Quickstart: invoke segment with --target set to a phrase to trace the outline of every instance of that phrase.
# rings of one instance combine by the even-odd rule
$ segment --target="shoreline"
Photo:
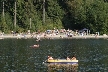
[[[105,36],[102,35],[98,36],[84,35],[86,36],[76,36],[68,37],[65,35],[58,35],[50,36],[46,36],[40,35],[42,36],[37,37],[41,39],[92,39],[90,38],[95,39],[100,39],[98,38],[108,39],[108,36],[107,35]],[[27,35],[18,35],[8,34],[4,34],[6,35],[1,35],[0,38],[1,39],[13,38],[20,39],[26,39],[33,38],[37,38],[36,36],[33,36],[29,34]]]

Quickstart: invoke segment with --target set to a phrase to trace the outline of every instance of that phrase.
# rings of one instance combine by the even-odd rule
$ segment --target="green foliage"
[[[8,30],[8,26],[7,25],[4,17],[1,17],[0,24],[0,29],[2,32],[6,32],[7,34]]]
[[[97,31],[101,33],[101,34],[105,33],[108,34],[108,4],[107,0],[45,0],[45,23],[44,25],[42,21],[43,19],[43,0],[5,0],[1,0],[0,3],[0,31],[2,31],[6,33],[8,33],[15,29],[16,29],[16,31],[21,32],[29,30],[33,31],[31,32],[38,31],[44,31],[48,29],[58,28],[58,29],[62,28],[71,29],[79,29],[86,28],[90,29],[92,33],[95,33]],[[14,27],[14,23],[15,7],[15,1],[16,1],[16,18],[17,22],[16,24],[16,28]],[[4,3],[4,18],[3,15],[3,1]],[[30,26],[30,22],[31,24],[31,29]],[[30,21],[31,18],[31,23]]]

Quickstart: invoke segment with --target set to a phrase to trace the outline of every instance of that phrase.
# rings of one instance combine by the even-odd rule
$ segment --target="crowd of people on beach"
[[[24,33],[23,32],[21,33],[16,33],[13,31],[12,30],[11,34],[5,34],[4,32],[0,34],[2,35],[0,35],[1,37],[5,37],[9,38],[11,35],[11,39],[13,36],[13,38],[17,37],[18,38],[37,38],[37,40],[40,40],[40,38],[46,38],[59,37],[60,38],[67,37],[69,37],[67,38],[72,37],[70,38],[78,36],[82,37],[83,35],[83,37],[86,36],[92,36],[96,37],[100,35],[99,32],[97,32],[94,34],[90,34],[90,30],[85,28],[81,30],[74,30],[66,29],[68,30],[64,29],[55,29],[55,28],[52,30],[47,30],[44,32],[42,32],[38,31],[40,32],[35,32],[31,33],[29,29],[28,32]],[[107,35],[106,34],[106,36],[107,36]]]
[[[67,29],[69,30],[64,29],[60,29],[60,30],[54,28],[53,30],[47,30],[44,32],[35,32],[31,34],[31,37],[34,38],[38,38],[42,37],[45,38],[54,37],[58,37],[63,38],[63,36],[66,37],[81,36],[85,36],[90,34],[90,31],[88,29],[77,31],[79,30],[72,31],[74,30]]]

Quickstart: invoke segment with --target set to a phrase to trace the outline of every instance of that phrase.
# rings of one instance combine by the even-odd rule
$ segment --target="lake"
[[[68,72],[66,71],[75,72],[107,72],[108,70],[108,39],[44,39],[38,42],[36,42],[36,39],[3,39],[1,40],[0,41],[0,72]],[[67,56],[71,58],[74,54],[79,61],[77,67],[71,67],[73,66],[65,67],[60,66],[58,67],[56,66],[50,67],[45,63],[44,63],[48,56],[52,56],[53,58],[66,59]],[[38,48],[31,48],[30,46],[35,44],[39,44],[41,46]]]

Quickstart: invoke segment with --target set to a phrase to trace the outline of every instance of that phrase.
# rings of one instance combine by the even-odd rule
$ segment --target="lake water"
[[[0,40],[0,72],[107,72],[108,70],[108,39],[55,39],[47,40],[49,39],[44,39],[39,42],[36,42],[36,39],[2,39],[4,40]],[[51,68],[43,62],[48,59],[47,58],[48,55],[53,56],[51,57],[56,58],[65,59],[67,56],[72,57],[74,55],[76,56],[79,61],[78,66],[76,67],[58,67],[54,66]],[[30,46],[35,44],[39,44],[41,46],[38,48],[31,48]]]

